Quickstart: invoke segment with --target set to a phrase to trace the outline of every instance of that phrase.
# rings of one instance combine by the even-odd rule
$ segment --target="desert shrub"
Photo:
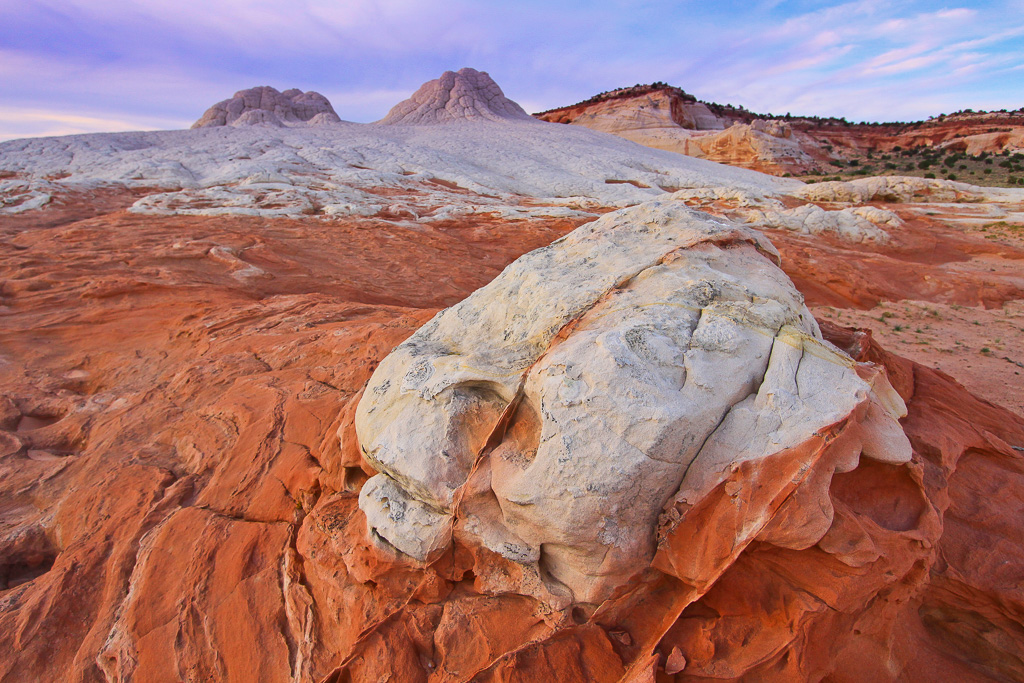
[[[948,180],[952,180],[953,181],[957,180],[957,176],[953,173],[949,173],[946,177]]]
[[[985,170],[984,168],[984,174],[988,175],[992,173],[992,169],[990,169],[986,168]]]
[[[925,179],[935,179],[936,177],[935,173],[929,172],[924,174]]]
[[[932,161],[926,159],[921,161],[917,164],[918,168],[922,170],[928,169],[932,164]]]

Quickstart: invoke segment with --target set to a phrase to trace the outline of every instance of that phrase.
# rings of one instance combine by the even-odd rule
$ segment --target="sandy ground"
[[[1024,414],[1024,300],[1007,301],[1001,308],[991,309],[906,300],[881,304],[867,311],[826,306],[813,307],[812,311],[817,318],[844,325],[870,329],[877,340],[888,350],[951,375],[973,393],[1019,414]]]

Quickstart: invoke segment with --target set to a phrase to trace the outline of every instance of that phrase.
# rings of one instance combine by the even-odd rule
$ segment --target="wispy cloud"
[[[967,107],[980,107],[979,101],[999,102],[1001,106],[1021,106],[1014,101],[1024,89],[1020,80],[1003,80],[988,71],[1024,61],[1021,33],[1024,28],[1024,15],[1005,12],[1005,3],[973,3],[977,7],[931,10],[926,3],[884,3],[868,0],[837,5],[790,16],[764,32],[748,32],[743,38],[718,34],[725,57],[709,75],[698,74],[688,82],[708,87],[702,95],[708,99],[738,102],[758,111],[816,113],[874,120],[917,118]],[[821,39],[822,29],[832,34],[827,42]]]
[[[239,89],[263,84],[319,90],[330,98],[342,119],[374,121],[423,82],[448,69],[470,66],[490,72],[508,94],[537,110],[567,104],[606,89],[659,79],[676,84],[704,99],[741,104],[756,111],[814,113],[870,119],[915,118],[966,107],[1020,106],[1024,83],[1024,0],[975,0],[938,7],[926,0],[853,0],[812,4],[798,0],[761,0],[755,3],[597,0],[587,4],[555,5],[537,0],[507,3],[472,0],[292,0],[104,0],[0,0],[5,35],[0,47],[0,101],[6,109],[78,115],[119,126],[193,121],[211,104]],[[31,130],[45,132],[60,128],[53,122]]]
[[[138,118],[97,115],[93,116],[56,110],[0,107],[0,141],[24,137],[72,135],[85,133],[154,130],[183,127],[185,122],[175,119],[146,117]]]

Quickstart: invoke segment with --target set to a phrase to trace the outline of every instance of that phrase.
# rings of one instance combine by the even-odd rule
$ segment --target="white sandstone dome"
[[[281,92],[270,86],[260,86],[236,92],[233,97],[212,105],[191,128],[226,126],[270,125],[277,127],[288,125],[323,125],[341,121],[327,98],[313,91],[303,92],[297,89],[291,89]]]
[[[408,99],[394,106],[379,123],[413,125],[436,124],[460,121],[494,121],[513,120],[536,121],[515,102],[506,97],[501,89],[487,73],[470,68],[463,68],[456,72],[447,71],[439,78],[425,83]]]

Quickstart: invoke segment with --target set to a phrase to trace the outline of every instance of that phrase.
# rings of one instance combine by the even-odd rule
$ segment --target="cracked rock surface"
[[[325,112],[304,123],[273,125],[283,115],[253,108],[244,120],[262,124],[206,126],[191,130],[114,133],[16,140],[0,143],[0,216],[30,212],[84,192],[127,191],[136,195],[132,210],[141,214],[291,217],[401,216],[420,223],[483,215],[514,218],[520,216],[593,216],[592,209],[636,204],[665,195],[666,189],[727,186],[772,195],[801,188],[800,181],[773,177],[640,146],[620,138],[579,128],[547,124],[531,119],[478,117],[475,123],[444,125],[397,125],[344,123],[313,125]]]
[[[211,106],[191,128],[227,126],[239,127],[263,124],[277,127],[307,123],[311,125],[325,125],[341,121],[326,97],[314,91],[304,92],[297,89],[291,89],[281,92],[270,86],[261,86],[238,91],[230,98]]]
[[[678,202],[652,202],[606,215],[547,247],[521,257],[486,287],[439,314],[380,363],[358,405],[356,427],[366,460],[379,472],[363,488],[359,499],[371,533],[418,561],[431,562],[450,546],[456,533],[519,565],[538,579],[536,596],[556,604],[599,603],[650,565],[660,542],[659,518],[670,499],[694,507],[743,463],[753,467],[805,445],[842,422],[856,423],[842,448],[841,467],[854,468],[859,454],[894,465],[910,460],[910,447],[897,422],[906,409],[883,375],[859,364],[824,340],[798,292],[778,266],[778,252],[760,233],[697,212]],[[832,517],[826,509],[787,539],[799,548],[815,544],[827,530]],[[764,510],[752,503],[747,511],[749,525],[764,524]]]
[[[457,72],[445,71],[440,78],[425,82],[410,98],[395,105],[379,123],[384,124],[425,125],[467,120],[488,121],[514,120],[535,121],[517,103],[507,98],[501,89],[487,73],[464,67]]]

